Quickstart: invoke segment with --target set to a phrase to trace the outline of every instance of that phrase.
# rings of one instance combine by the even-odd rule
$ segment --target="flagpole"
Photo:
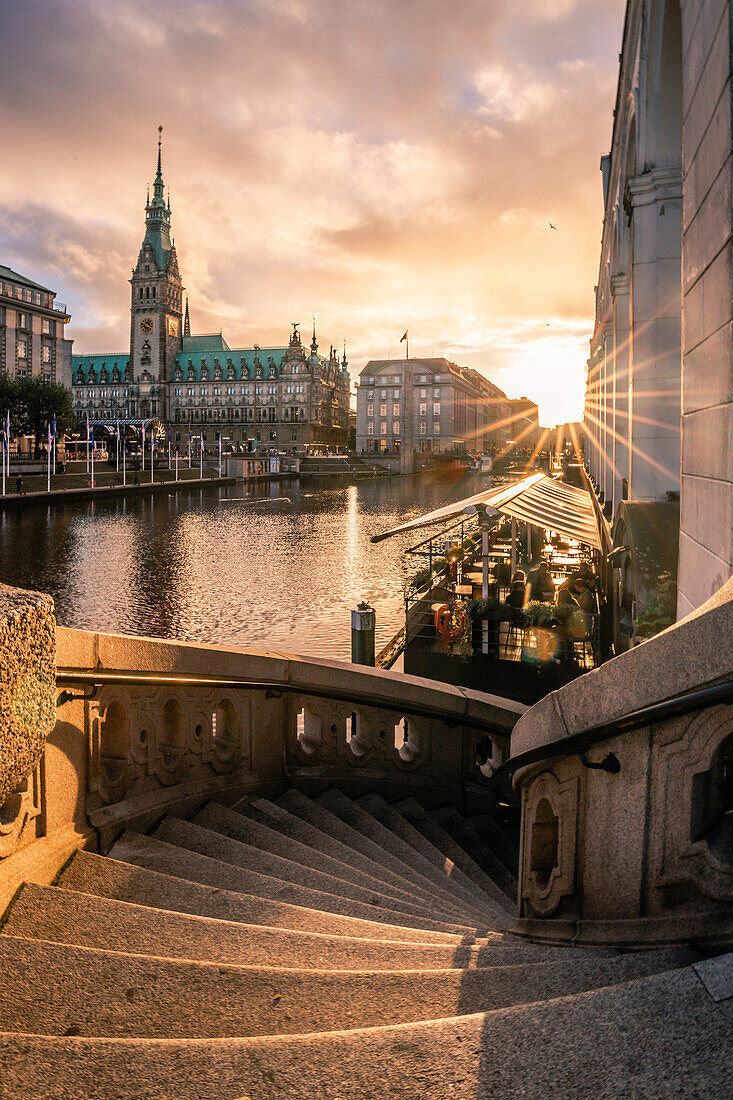
[[[94,441],[93,430],[91,433],[91,448],[89,448],[91,455],[91,487],[94,488]]]
[[[51,484],[51,427],[49,423],[47,427],[48,442],[47,453],[47,491],[50,492]]]
[[[54,413],[53,422],[53,474],[56,475],[56,461],[57,439],[57,434],[56,417]]]
[[[87,413],[86,420],[87,433],[86,460],[86,472],[88,476],[90,467],[90,458],[89,454],[90,446],[90,430],[89,417]]]
[[[142,445],[141,449],[142,455],[142,465],[141,467],[143,473],[145,469],[145,425],[143,421],[142,428]]]
[[[116,444],[116,472],[119,473],[119,463],[120,441],[120,428],[119,419],[117,419]]]
[[[154,482],[154,434],[151,427],[150,440],[151,451],[150,460],[150,479],[152,485]]]
[[[126,439],[123,437],[122,444],[123,468],[123,487],[127,486],[126,485]]]

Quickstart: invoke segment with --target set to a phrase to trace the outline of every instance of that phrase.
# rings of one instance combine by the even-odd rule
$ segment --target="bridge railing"
[[[0,906],[26,876],[48,881],[76,846],[107,849],[125,828],[148,829],[166,813],[188,814],[211,798],[230,804],[250,792],[274,796],[291,784],[313,796],[334,785],[354,796],[375,789],[392,799],[418,793],[426,805],[454,804],[463,810],[488,811],[494,802],[488,777],[507,758],[511,728],[526,708],[485,694],[386,671],[294,656],[55,628],[48,598],[19,594],[42,601],[44,623],[54,642],[56,667],[51,670],[52,714],[19,781],[16,775],[0,810]]]

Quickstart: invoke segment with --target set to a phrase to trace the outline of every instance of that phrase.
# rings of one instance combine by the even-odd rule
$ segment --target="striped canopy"
[[[448,520],[476,505],[484,505],[491,511],[498,512],[536,526],[549,529],[560,535],[599,549],[601,545],[598,524],[590,494],[585,490],[568,485],[541,472],[514,484],[493,492],[485,491],[435,510],[371,538],[371,542],[379,542],[394,535],[419,527]]]

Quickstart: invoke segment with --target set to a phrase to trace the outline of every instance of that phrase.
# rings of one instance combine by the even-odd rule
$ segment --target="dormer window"
[[[76,384],[83,384],[83,374],[81,366],[77,369],[76,378]]]

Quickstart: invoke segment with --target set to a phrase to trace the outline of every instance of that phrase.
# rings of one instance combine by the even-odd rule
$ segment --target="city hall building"
[[[185,447],[190,436],[200,438],[209,449],[222,437],[229,447],[257,441],[259,447],[302,450],[312,444],[344,448],[348,443],[349,379],[345,349],[341,359],[332,346],[327,357],[318,354],[315,324],[309,348],[303,345],[298,324],[293,324],[287,346],[232,348],[220,334],[191,335],[188,301],[184,305],[182,280],[171,232],[171,203],[164,198],[160,143],[152,200],[148,194],[145,235],[131,280],[131,327],[129,351],[72,355],[71,370],[74,407],[80,421],[88,420],[113,432],[116,422],[155,422],[169,427],[171,440]]]
[[[356,447],[358,451],[369,453],[400,454],[409,439],[416,451],[437,453],[466,448],[472,452],[488,451],[504,444],[512,435],[512,415],[509,401],[504,392],[475,370],[460,366],[443,358],[413,358],[402,360],[370,361],[361,372],[357,395]]]

